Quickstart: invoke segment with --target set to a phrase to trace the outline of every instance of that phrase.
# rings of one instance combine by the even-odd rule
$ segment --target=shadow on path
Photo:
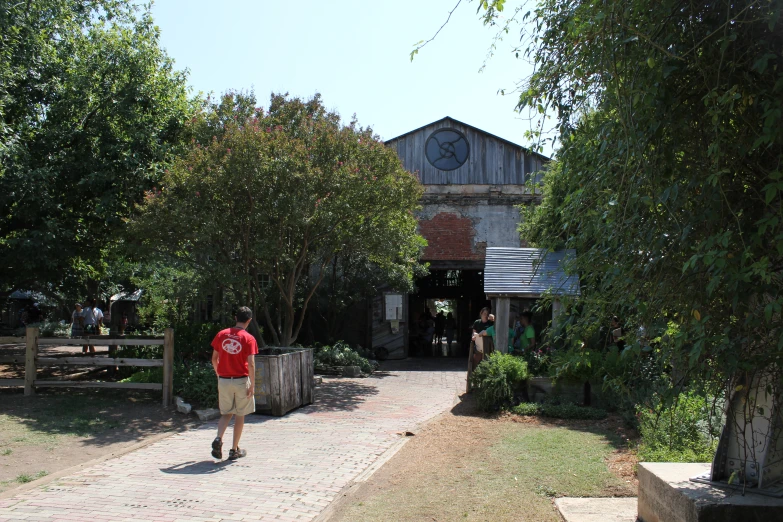
[[[364,382],[358,382],[354,380],[332,379],[324,380],[324,381],[315,391],[315,403],[307,407],[307,413],[318,412],[327,412],[348,411],[357,410],[370,396],[379,395],[379,389],[373,384],[371,379],[365,379]]]
[[[218,462],[211,460],[199,461],[201,462],[190,461],[165,468],[160,468],[160,471],[167,474],[194,475],[202,475],[218,473],[227,469],[233,462],[231,461],[225,460]]]

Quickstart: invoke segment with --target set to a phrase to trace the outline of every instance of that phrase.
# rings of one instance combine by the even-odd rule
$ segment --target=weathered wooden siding
[[[517,185],[524,184],[532,174],[542,168],[542,156],[526,153],[523,148],[482,131],[449,118],[444,119],[405,135],[390,140],[385,143],[396,150],[406,169],[412,172],[417,172],[423,185],[450,184],[505,185]],[[459,168],[449,171],[439,170],[431,165],[425,155],[425,143],[433,131],[444,128],[453,128],[463,133],[468,141],[470,149],[468,160]]]

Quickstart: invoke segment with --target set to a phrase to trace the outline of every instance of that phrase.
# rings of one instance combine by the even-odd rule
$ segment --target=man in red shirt
[[[258,352],[256,339],[245,330],[252,319],[252,311],[247,307],[240,307],[236,314],[236,326],[219,331],[211,344],[213,350],[212,363],[218,378],[219,408],[222,415],[218,424],[218,435],[212,444],[212,456],[222,460],[222,438],[233,416],[236,416],[233,432],[233,442],[228,459],[233,460],[246,456],[246,451],[239,448],[238,444],[243,430],[245,415],[255,412],[254,392],[255,382],[255,356]]]

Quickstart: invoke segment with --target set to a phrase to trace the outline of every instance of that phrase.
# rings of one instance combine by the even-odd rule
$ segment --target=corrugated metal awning
[[[575,251],[571,250],[552,252],[535,248],[513,248],[491,247],[486,250],[484,277],[484,293],[493,296],[509,296],[538,297],[549,291],[561,295],[579,295],[579,281],[577,276],[566,274],[563,268],[564,261],[575,257]]]

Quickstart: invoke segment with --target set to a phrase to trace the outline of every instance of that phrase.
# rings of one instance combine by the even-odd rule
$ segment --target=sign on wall
[[[389,321],[399,321],[403,320],[403,298],[402,294],[387,293],[383,295],[385,299],[384,306],[384,320]]]

